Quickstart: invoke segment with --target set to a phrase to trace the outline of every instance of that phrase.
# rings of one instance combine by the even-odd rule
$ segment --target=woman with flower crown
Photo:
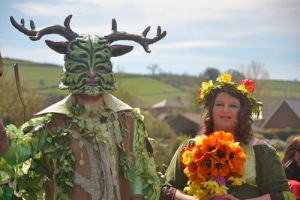
[[[252,93],[255,88],[255,83],[251,80],[243,80],[240,85],[231,81],[231,75],[226,73],[217,78],[216,82],[210,81],[202,83],[202,87],[199,92],[199,102],[205,109],[205,113],[203,116],[203,125],[200,136],[195,138],[184,141],[177,150],[169,165],[165,175],[165,185],[162,186],[161,193],[161,200],[190,200],[197,199],[196,197],[186,194],[187,187],[190,183],[187,174],[182,165],[182,156],[185,149],[196,146],[202,136],[208,136],[215,132],[229,132],[233,134],[234,139],[242,147],[247,159],[239,165],[233,167],[241,169],[243,184],[238,186],[226,181],[226,186],[229,190],[222,197],[222,199],[272,199],[295,199],[289,189],[286,177],[282,167],[281,162],[274,148],[270,146],[263,141],[258,139],[254,136],[251,128],[251,124],[254,116],[259,114],[262,104],[256,100]],[[213,199],[220,195],[209,194],[203,197],[204,200]]]

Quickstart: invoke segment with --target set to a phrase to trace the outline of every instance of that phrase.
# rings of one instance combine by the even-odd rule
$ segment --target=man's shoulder
[[[67,102],[71,97],[70,95],[68,96],[62,100],[49,106],[41,111],[35,114],[35,116],[39,116],[51,113],[53,114],[57,114],[68,115],[69,113],[69,111],[66,104],[67,104]]]

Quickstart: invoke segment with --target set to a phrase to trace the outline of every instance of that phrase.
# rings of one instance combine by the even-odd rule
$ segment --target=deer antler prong
[[[72,17],[72,15],[68,15],[65,20],[64,22],[64,26],[68,29],[71,30],[70,26],[70,22]]]
[[[22,26],[25,26],[25,21],[23,17],[20,22]]]
[[[147,36],[148,32],[149,32],[151,27],[149,25],[143,32],[142,34],[145,38]]]
[[[13,26],[21,32],[28,36],[32,40],[39,40],[42,36],[50,34],[56,34],[60,35],[64,37],[69,41],[73,40],[74,38],[78,36],[78,34],[72,31],[70,27],[70,22],[72,15],[68,15],[70,16],[67,16],[64,22],[64,25],[66,26],[55,25],[44,28],[38,31],[34,29],[36,29],[34,21],[30,20],[30,24],[31,30],[30,30],[25,27],[25,23],[23,17],[21,20],[20,24],[16,22],[14,18],[11,15],[10,20]]]
[[[161,28],[162,27],[158,26],[157,31],[157,36],[161,35]]]
[[[117,31],[117,23],[115,19],[113,17],[112,22],[112,31],[115,32]]]
[[[30,24],[31,30],[35,30],[36,27],[34,21],[32,20],[30,20]]]
[[[134,41],[138,43],[143,47],[146,52],[150,53],[149,44],[152,44],[160,40],[164,37],[166,36],[166,31],[165,31],[161,33],[161,28],[162,27],[158,26],[157,31],[157,36],[151,39],[152,38],[147,38],[147,35],[150,30],[150,26],[147,27],[142,33],[142,35],[129,34],[125,32],[121,32],[117,30],[117,23],[115,19],[112,19],[112,33],[103,37],[110,43],[120,40],[129,40]]]

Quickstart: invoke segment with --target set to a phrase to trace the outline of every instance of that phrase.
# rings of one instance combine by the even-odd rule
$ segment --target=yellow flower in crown
[[[239,85],[238,84],[237,89],[243,93],[243,94],[247,94],[248,92],[248,91],[245,85]]]
[[[207,90],[211,88],[213,85],[213,84],[212,80],[207,81],[209,82],[203,82],[202,84],[202,88],[203,90]]]
[[[200,100],[203,100],[204,99],[206,94],[210,92],[211,88],[213,87],[213,83],[212,80],[207,81],[209,82],[202,82],[202,86],[200,91],[199,92],[200,96]]]
[[[230,74],[226,73],[224,73],[224,74],[218,77],[217,80],[217,81],[226,83],[230,84],[234,84],[235,83],[231,81],[232,78]]]

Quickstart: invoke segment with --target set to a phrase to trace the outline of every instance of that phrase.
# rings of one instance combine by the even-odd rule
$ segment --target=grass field
[[[45,86],[51,87],[52,86],[58,86],[60,82],[60,73],[61,69],[60,68],[50,67],[33,67],[19,64],[19,72],[21,81],[26,81],[29,87],[34,89]],[[5,76],[12,77],[14,76],[14,71],[12,66],[10,67],[6,67],[4,68],[5,72]]]
[[[300,98],[300,82],[294,81],[289,81],[271,80],[263,80],[258,82],[263,86],[259,89],[261,89],[261,93],[266,94],[264,93],[269,93],[268,95],[278,98],[283,98],[281,97],[288,98]]]
[[[179,97],[181,97],[184,102],[187,98],[188,94],[168,85],[157,80],[146,77],[136,77],[132,78],[125,78],[121,79],[122,88],[123,87],[133,95],[137,97],[144,102],[145,105],[148,106],[152,105],[167,98],[172,99]]]

